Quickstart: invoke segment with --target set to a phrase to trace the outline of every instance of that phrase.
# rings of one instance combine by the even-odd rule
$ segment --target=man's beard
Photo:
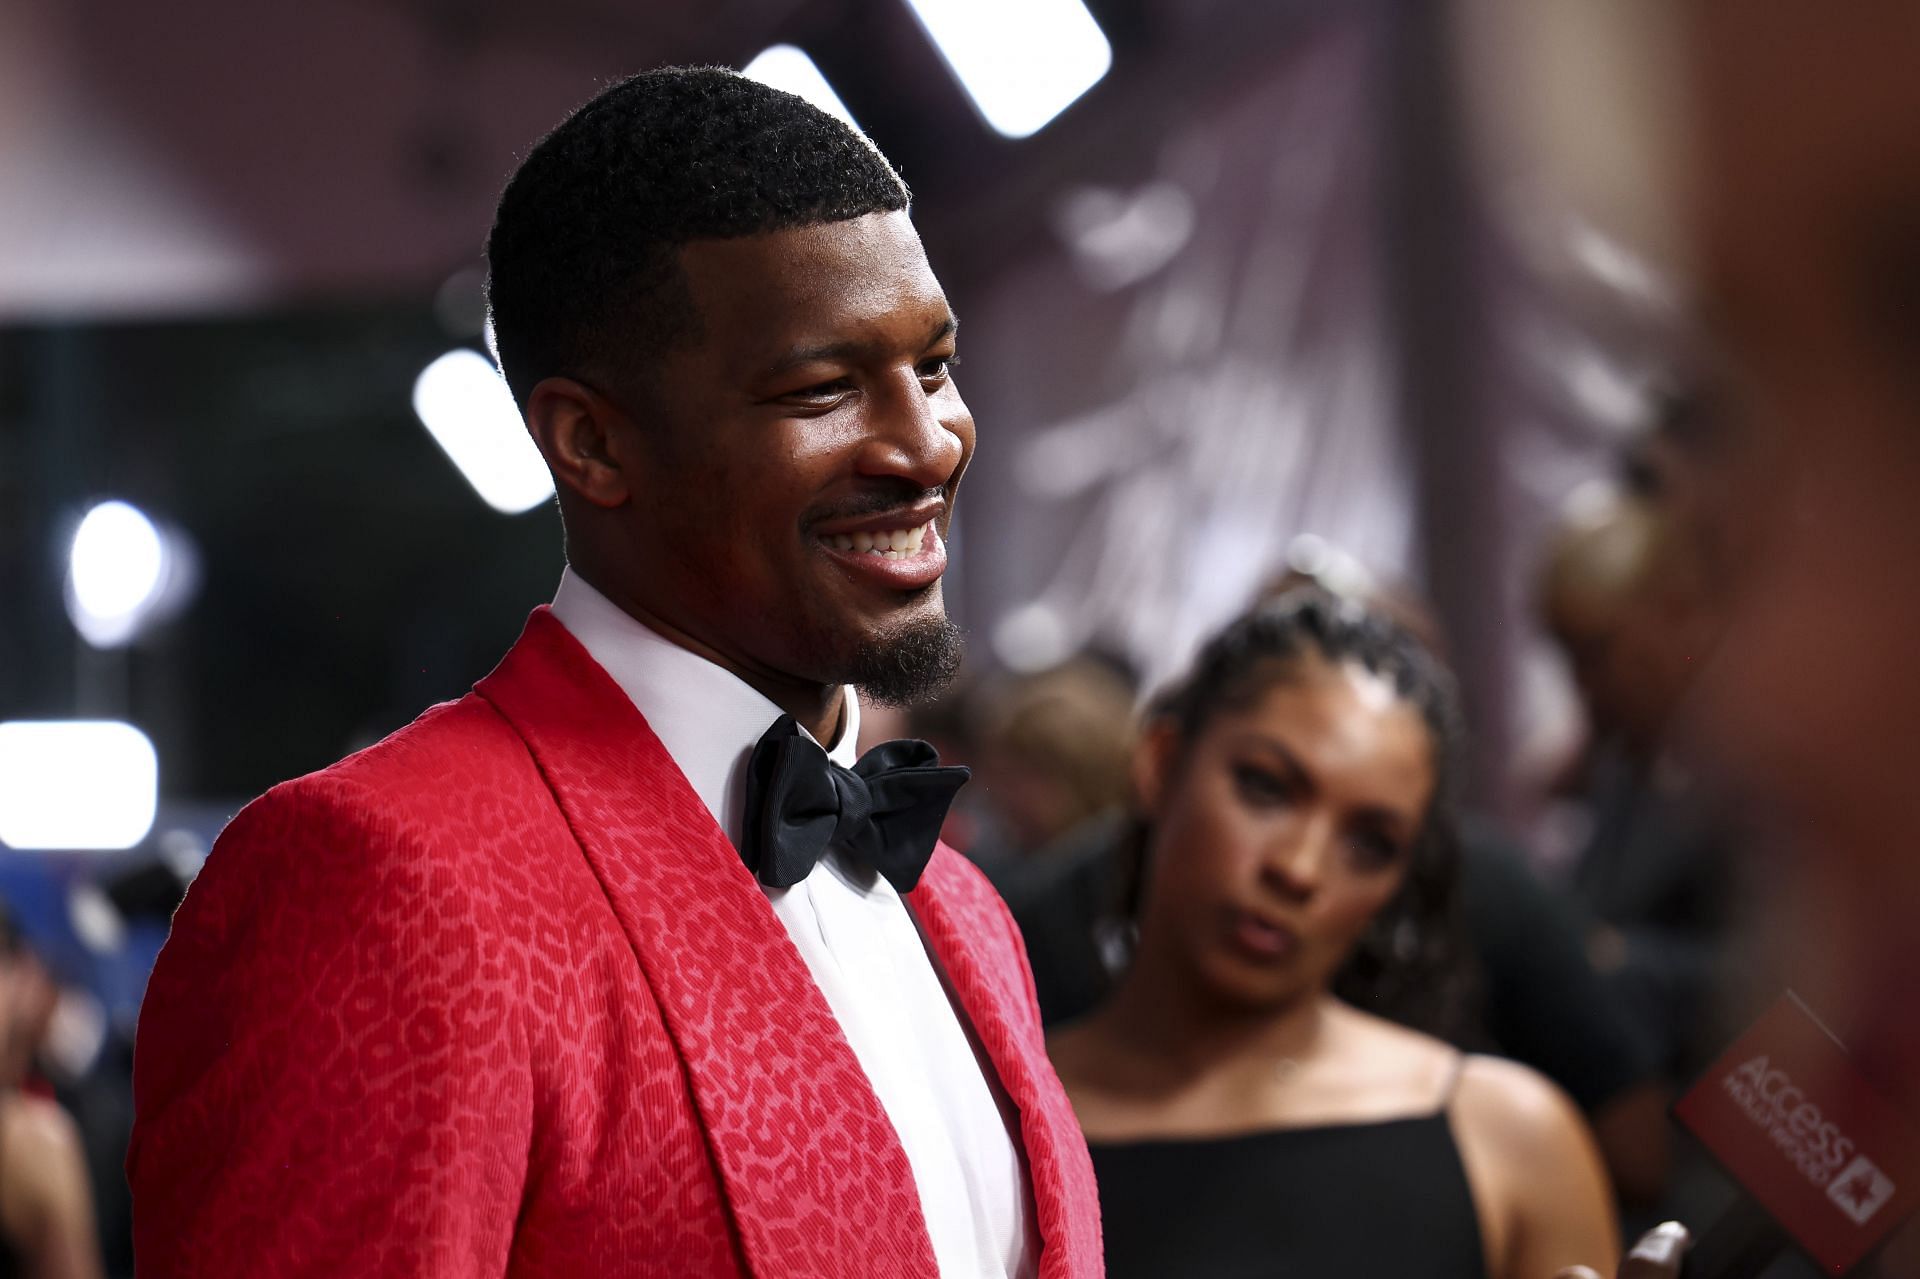
[[[943,614],[914,620],[885,636],[862,645],[854,654],[846,681],[858,687],[863,699],[876,705],[905,708],[927,702],[946,688],[957,672],[965,650],[962,630]]]

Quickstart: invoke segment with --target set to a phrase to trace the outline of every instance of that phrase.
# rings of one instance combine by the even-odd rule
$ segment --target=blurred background
[[[1701,633],[1692,586],[1658,554],[1700,418],[1672,354],[1686,271],[1672,210],[1685,191],[1677,45],[1652,0],[1092,0],[1005,6],[883,0],[316,0],[296,7],[232,1],[7,0],[0,4],[0,855],[0,894],[58,993],[24,1085],[60,1097],[85,1142],[109,1272],[125,1274],[125,1071],[142,984],[175,902],[223,822],[252,795],[374,740],[483,676],[559,580],[561,531],[544,476],[485,353],[482,246],[500,186],[535,139],[610,79],[662,63],[726,63],[840,105],[905,174],[930,257],[964,323],[962,387],[981,434],[956,527],[948,606],[972,637],[963,687],[915,726],[982,770],[955,835],[1016,898],[1054,841],[1121,802],[1124,748],[1084,759],[1032,725],[1071,721],[1074,741],[1123,742],[1137,701],[1181,669],[1204,637],[1276,585],[1304,579],[1414,616],[1458,672],[1472,733],[1470,804],[1555,912],[1625,1027],[1616,1065],[1568,1085],[1598,1126],[1631,1220],[1667,1201],[1664,1099],[1721,1036],[1702,1010],[1741,951],[1726,824],[1662,742]]]
[[[341,0],[270,17],[254,5],[199,2],[166,16],[107,0],[8,0],[0,68],[0,420],[6,427],[0,515],[0,707],[8,718],[102,715],[134,721],[156,745],[166,799],[245,797],[389,729],[481,675],[558,575],[558,524],[550,503],[503,515],[471,487],[416,414],[416,379],[449,349],[482,350],[481,247],[500,185],[532,141],[602,82],[663,62],[745,65],[774,44],[803,49],[853,116],[908,177],[930,254],[969,330],[964,390],[983,430],[950,596],[984,663],[1034,669],[1093,642],[1162,677],[1278,569],[1319,546],[1426,593],[1455,641],[1478,721],[1483,786],[1500,795],[1514,751],[1569,702],[1524,624],[1537,545],[1552,513],[1645,413],[1638,369],[1533,277],[1543,252],[1602,273],[1636,270],[1620,246],[1541,195],[1524,245],[1495,218],[1525,194],[1522,176],[1481,180],[1444,5],[1095,0],[1087,7],[1112,63],[1088,90],[1026,138],[995,130],[902,0],[726,0],[718,5]],[[100,651],[77,637],[64,602],[73,534],[92,505],[117,498],[146,512],[193,574],[125,646]]]

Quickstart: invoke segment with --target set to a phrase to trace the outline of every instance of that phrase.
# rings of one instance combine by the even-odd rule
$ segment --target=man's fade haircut
[[[535,145],[503,191],[488,243],[488,297],[497,352],[508,383],[523,409],[534,386],[549,376],[624,377],[692,333],[697,321],[677,256],[689,241],[748,236],[906,209],[909,189],[877,149],[845,123],[799,98],[720,67],[651,70],[615,84],[581,107]]]

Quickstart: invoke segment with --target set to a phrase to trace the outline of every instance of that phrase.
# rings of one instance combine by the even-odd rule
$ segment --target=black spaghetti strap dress
[[[1484,1279],[1487,1271],[1477,1216],[1464,1168],[1444,1109],[1439,1113],[1389,1121],[1264,1130],[1231,1136],[1089,1144],[1099,1186],[1109,1279],[1407,1279]]]

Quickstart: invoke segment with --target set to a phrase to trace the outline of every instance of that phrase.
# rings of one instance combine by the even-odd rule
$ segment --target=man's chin
[[[871,631],[856,644],[849,656],[847,682],[858,687],[864,699],[881,706],[908,707],[930,701],[949,685],[959,668],[964,652],[964,633],[948,618],[939,603],[937,582],[925,589],[931,593],[925,605]]]

